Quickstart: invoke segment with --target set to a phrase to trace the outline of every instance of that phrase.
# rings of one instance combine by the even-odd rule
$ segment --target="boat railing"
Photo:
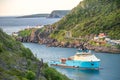
[[[83,49],[78,49],[77,52],[81,53],[85,52],[83,53],[88,53],[90,51],[86,49],[85,50]]]

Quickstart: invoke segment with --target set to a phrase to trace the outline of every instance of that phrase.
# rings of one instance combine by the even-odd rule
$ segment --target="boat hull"
[[[51,65],[58,66],[65,67],[68,68],[66,67],[71,68],[80,68],[91,69],[95,69],[99,68],[100,64],[100,61],[77,61],[73,60],[69,60],[64,63],[62,63],[58,61],[58,62],[54,61],[50,62]]]

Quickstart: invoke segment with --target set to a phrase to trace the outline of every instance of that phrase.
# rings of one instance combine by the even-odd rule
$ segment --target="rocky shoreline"
[[[34,39],[33,36],[22,37],[16,38],[17,41],[24,42],[31,42],[29,43],[33,42],[31,43],[37,43],[46,45],[48,47],[57,47],[72,48],[78,48],[84,43],[74,43],[76,42],[72,43],[66,42],[68,43],[63,42],[59,42],[55,39],[47,38],[44,37],[39,39],[37,35],[34,35]],[[84,46],[88,49],[93,50],[97,52],[110,53],[120,53],[120,49],[114,48],[116,47],[111,47],[97,46],[93,46],[89,44],[86,43]],[[39,37],[43,37],[41,36],[39,35]]]
[[[108,53],[120,53],[120,49],[119,49],[114,46],[107,47],[105,46],[94,46],[86,42],[84,42],[84,45],[83,44],[83,42],[75,41],[71,42],[73,43],[61,41],[61,42],[57,41],[57,39],[53,39],[49,37],[50,33],[54,30],[53,27],[47,26],[43,32],[40,32],[41,29],[33,29],[35,28],[29,30],[32,30],[30,35],[28,36],[20,36],[19,34],[21,33],[19,32],[18,31],[18,36],[16,37],[15,37],[17,41],[24,42],[29,42],[43,44],[47,46],[48,47],[58,47],[73,48],[80,48],[81,44],[82,45],[87,48],[88,49],[93,50],[97,52],[101,52],[105,53],[103,52]]]

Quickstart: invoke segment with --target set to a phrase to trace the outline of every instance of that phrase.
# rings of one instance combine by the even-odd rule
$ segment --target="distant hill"
[[[68,14],[70,11],[71,10],[55,10],[53,11],[52,11],[50,15],[49,14],[48,18],[61,18]]]
[[[83,0],[83,1],[79,3],[80,4],[76,6],[69,14],[64,17],[58,22],[56,22],[56,23],[52,25],[52,26],[57,29],[50,35],[51,37],[56,39],[60,41],[64,40],[65,35],[66,31],[67,31],[71,32],[72,36],[77,38],[81,37],[90,36],[91,34],[95,35],[96,34],[100,34],[98,33],[103,32],[107,34],[108,36],[109,37],[113,39],[120,39],[120,34],[119,36],[120,32],[120,0]]]
[[[31,15],[28,15],[16,17],[19,18],[33,18],[42,17],[46,17],[50,14],[35,14]]]
[[[34,18],[41,17],[54,18],[61,18],[68,14],[70,11],[71,10],[55,10],[53,11],[49,14],[39,14],[27,15],[15,17],[18,18]]]

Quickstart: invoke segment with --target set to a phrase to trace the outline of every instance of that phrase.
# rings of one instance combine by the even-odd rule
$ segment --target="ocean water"
[[[98,71],[94,70],[84,70],[74,69],[70,69],[58,67],[53,67],[56,69],[60,72],[66,75],[70,78],[74,80],[120,80],[120,62],[119,64],[120,58],[120,54],[115,54],[101,53],[97,53],[93,51],[91,52],[94,53],[97,57],[101,59],[101,63],[100,68],[103,68]],[[28,26],[34,27],[34,26],[38,25],[42,25],[51,24],[61,19],[57,18],[52,18],[54,19],[48,18],[0,18],[0,28],[2,28],[4,32],[8,33],[6,34],[11,34],[13,32],[17,32],[19,30],[26,28]],[[41,58],[45,59],[44,60],[44,62],[48,62],[52,60],[59,60],[61,58],[66,58],[70,56],[73,56],[75,54],[76,50],[75,48],[67,48],[51,47],[47,47],[44,45],[37,44],[33,43],[23,43],[24,46],[31,49],[31,50],[35,56],[40,59]]]
[[[84,70],[74,69],[70,69],[58,67],[53,67],[55,68],[60,72],[66,75],[70,78],[74,80],[120,80],[120,62],[119,64],[120,58],[120,54],[115,54],[101,53],[97,53],[93,51],[91,52],[96,55],[100,60],[101,58],[100,70]],[[73,56],[76,52],[77,49],[73,48],[67,48],[51,47],[47,47],[44,45],[37,44],[33,43],[23,43],[25,47],[30,48],[28,49],[32,49],[31,50],[36,57],[36,54],[38,59],[43,58],[44,62],[48,62],[52,60],[59,60],[61,58],[66,58],[70,56]]]
[[[47,18],[43,17],[37,18],[22,18],[8,17],[0,17],[0,28],[2,28],[4,32],[5,32],[10,35],[12,32],[16,32],[23,29],[27,28],[28,26],[33,27],[41,25],[46,25],[54,23],[59,20],[61,19],[59,18]]]

